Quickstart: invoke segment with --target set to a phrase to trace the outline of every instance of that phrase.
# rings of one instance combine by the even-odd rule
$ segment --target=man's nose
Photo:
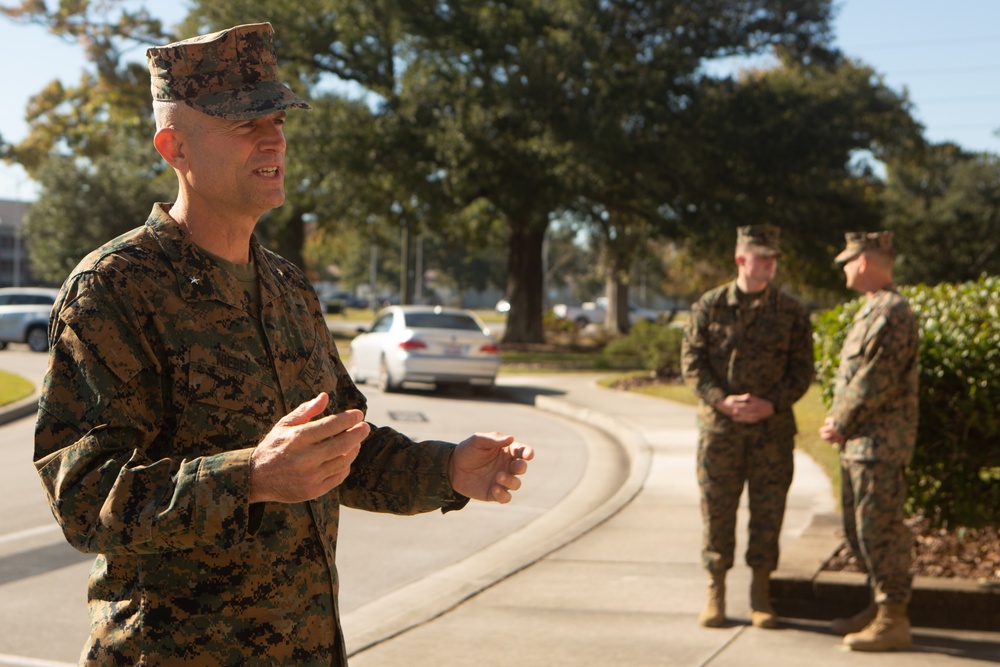
[[[286,141],[284,136],[283,129],[280,125],[274,124],[266,124],[264,131],[264,136],[261,142],[261,150],[274,151],[285,153]]]

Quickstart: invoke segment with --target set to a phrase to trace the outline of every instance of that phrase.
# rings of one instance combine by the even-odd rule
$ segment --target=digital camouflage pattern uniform
[[[778,563],[778,543],[788,489],[793,475],[793,451],[796,426],[791,406],[806,392],[814,376],[813,342],[808,313],[798,301],[772,286],[757,294],[741,295],[735,281],[706,292],[693,307],[682,347],[683,378],[700,399],[697,465],[703,520],[702,561],[712,575],[722,575],[733,566],[737,507],[746,482],[750,509],[749,538],[746,559],[751,568],[773,571]],[[738,424],[714,408],[715,403],[729,395],[749,393],[773,402],[776,414],[756,424]]]
[[[84,552],[97,554],[88,589],[91,634],[80,661],[85,665],[345,665],[346,659],[338,618],[335,556],[340,503],[377,511],[409,513],[462,507],[467,500],[454,494],[447,477],[452,444],[437,442],[416,443],[388,428],[373,428],[343,485],[311,503],[249,503],[249,460],[252,449],[285,414],[322,391],[330,393],[329,413],[367,406],[364,398],[349,378],[327,328],[317,298],[301,270],[250,240],[250,285],[244,287],[242,271],[229,271],[194,246],[169,214],[169,205],[156,205],[145,225],[107,244],[84,259],[65,282],[50,322],[50,364],[38,414],[34,459],[53,512],[69,543]],[[154,100],[182,103],[222,118],[247,118],[307,104],[278,82],[271,26],[256,23],[148,50]]]
[[[164,205],[155,206],[146,224],[88,255],[66,281],[52,314],[50,363],[37,421],[34,460],[55,516],[71,546],[97,555],[88,588],[91,636],[80,661],[86,665],[346,665],[337,609],[338,582],[335,558],[340,503],[369,510],[404,514],[461,507],[466,500],[453,492],[447,476],[452,444],[438,442],[415,443],[389,428],[373,428],[343,485],[317,500],[295,504],[249,503],[249,460],[252,449],[286,413],[325,390],[331,397],[328,413],[367,408],[365,398],[353,384],[338,355],[316,296],[301,270],[252,241],[251,252],[259,279],[259,309],[236,279],[189,242]]]
[[[910,574],[912,535],[903,523],[906,488],[904,469],[912,457],[916,439],[918,416],[919,327],[907,300],[890,286],[871,294],[856,316],[842,348],[830,417],[836,431],[845,436],[846,442],[841,451],[843,517],[846,536],[855,554],[867,568],[877,604],[905,604],[910,600],[912,578]]]

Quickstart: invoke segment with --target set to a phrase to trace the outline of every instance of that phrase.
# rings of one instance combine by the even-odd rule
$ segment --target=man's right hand
[[[737,423],[754,424],[770,417],[775,414],[773,403],[767,400],[747,393],[740,395],[729,395],[717,402],[714,407]]]
[[[361,443],[369,434],[370,428],[360,410],[349,410],[342,413],[314,419],[323,412],[329,401],[326,392],[301,405],[280,420],[251,453],[250,488],[250,503],[269,501],[290,503],[306,501],[319,497],[341,484],[350,472],[350,467],[359,452]]]

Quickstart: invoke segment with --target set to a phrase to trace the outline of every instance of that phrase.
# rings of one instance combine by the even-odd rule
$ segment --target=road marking
[[[60,527],[54,523],[49,525],[37,527],[3,535],[0,535],[0,544],[19,541],[33,537],[59,531]],[[0,654],[0,663],[2,663],[2,654]]]
[[[422,412],[416,411],[401,410],[397,411],[390,410],[388,413],[391,420],[405,422],[427,422],[428,420],[426,416]]]
[[[4,654],[0,654],[0,665],[8,665],[18,667],[76,667],[76,663],[70,663],[47,660]]]

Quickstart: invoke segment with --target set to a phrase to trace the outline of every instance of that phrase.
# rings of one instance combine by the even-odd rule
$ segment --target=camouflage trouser
[[[769,437],[764,427],[747,426],[735,432],[719,433],[702,432],[699,439],[698,456],[698,473],[703,521],[702,559],[704,567],[712,574],[723,574],[733,566],[734,561],[736,516],[740,497],[746,482],[750,512],[748,545],[745,562],[752,568],[771,571],[777,568],[779,549],[778,545],[788,489],[792,480],[794,436]]]
[[[904,505],[906,497],[906,484],[903,467],[899,465],[874,462],[845,461],[841,459],[843,519],[846,537],[859,562],[866,567],[877,604],[907,604],[911,598],[912,576],[909,572],[913,542],[912,532],[904,525]]]

